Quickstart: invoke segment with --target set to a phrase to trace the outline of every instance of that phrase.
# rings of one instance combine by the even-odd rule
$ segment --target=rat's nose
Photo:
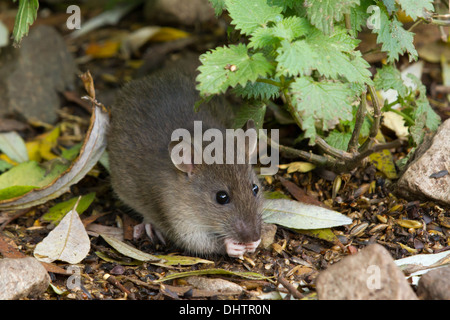
[[[255,224],[254,222],[250,222],[244,221],[240,219],[236,221],[235,225],[237,237],[240,242],[246,243],[255,242],[259,240],[260,240],[261,234],[261,228],[260,224],[256,225]]]

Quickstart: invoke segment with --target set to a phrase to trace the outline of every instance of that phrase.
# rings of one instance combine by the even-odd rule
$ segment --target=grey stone
[[[27,258],[11,259],[10,258],[0,259],[0,300],[14,300],[22,298],[38,296],[44,292],[48,287],[50,282],[50,278],[47,272],[40,262],[34,258],[28,256]]]
[[[52,26],[41,25],[31,27],[28,37],[23,38],[20,48],[8,47],[0,53],[0,116],[19,113],[27,119],[37,119],[49,123],[54,123],[57,119],[57,111],[60,106],[60,100],[59,93],[67,89],[73,89],[77,66],[62,37]]]
[[[450,170],[450,119],[442,123],[433,137],[426,139],[422,145],[417,150],[413,159],[398,181],[394,190],[399,195],[412,200],[420,199],[427,201],[431,200],[446,205],[450,205],[450,172],[440,177],[433,177],[432,174],[446,170]]]
[[[316,283],[317,292],[319,300],[417,300],[417,298],[402,272],[396,265],[389,252],[383,247],[377,244],[373,244],[368,246],[356,254],[346,257],[319,273]]]
[[[197,24],[206,22],[215,18],[215,14],[213,9],[208,0],[151,0],[145,2],[144,12],[145,18],[153,23],[168,24],[180,24],[188,26],[193,26]]]
[[[417,293],[420,299],[429,300],[450,300],[450,266],[445,267],[432,270],[421,276],[418,284]]]

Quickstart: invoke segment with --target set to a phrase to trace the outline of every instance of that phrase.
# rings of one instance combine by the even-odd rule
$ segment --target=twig
[[[131,299],[132,300],[136,300],[134,293],[131,292],[122,285],[114,276],[107,274],[105,274],[104,279],[108,281],[110,283],[115,286],[127,295],[127,297]]]
[[[291,295],[297,299],[303,299],[304,297],[304,295],[299,292],[291,283],[281,276],[278,277],[278,282],[284,286],[289,292]]]
[[[0,232],[3,231],[3,230],[9,223],[30,211],[30,208],[29,208],[18,211],[17,213],[12,216],[1,225],[0,226]]]

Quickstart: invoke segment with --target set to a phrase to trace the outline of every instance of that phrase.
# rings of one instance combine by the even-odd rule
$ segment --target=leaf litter
[[[277,286],[274,276],[280,275],[298,286],[298,291],[314,293],[314,280],[319,271],[372,242],[381,243],[388,249],[399,264],[412,270],[445,264],[450,243],[447,217],[449,212],[433,203],[408,202],[389,193],[390,180],[370,166],[359,170],[347,176],[342,174],[342,184],[333,188],[333,180],[321,175],[318,170],[310,172],[313,166],[292,162],[291,166],[286,158],[279,174],[265,181],[265,189],[278,199],[282,196],[286,201],[300,201],[326,208],[348,218],[345,222],[333,227],[329,226],[318,229],[302,230],[279,216],[290,216],[293,210],[289,209],[277,216],[278,229],[271,245],[239,260],[220,257],[207,257],[211,260],[185,255],[172,248],[150,243],[146,240],[135,240],[124,237],[122,246],[119,250],[106,241],[104,237],[90,236],[91,249],[81,263],[85,276],[83,286],[90,294],[89,298],[80,291],[68,293],[45,293],[43,299],[53,299],[59,294],[58,298],[79,299],[95,298],[100,299],[110,298],[119,299],[123,298],[125,291],[112,281],[104,282],[104,275],[112,274],[140,299],[211,298],[214,294],[192,290],[185,280],[189,275],[212,278],[225,277],[246,289],[241,293],[225,297],[232,299],[243,299],[258,298],[273,293],[272,298],[289,298],[290,294],[281,284]],[[98,179],[86,176],[86,168],[72,182],[70,193],[45,197],[39,205],[28,203],[33,209],[16,218],[17,224],[8,224],[4,230],[4,236],[14,240],[25,254],[32,255],[34,248],[48,233],[44,214],[58,203],[71,203],[76,195],[85,195],[95,190],[97,195],[95,200],[89,203],[81,216],[83,221],[95,212],[94,208],[110,213],[89,222],[88,228],[95,225],[113,228],[117,231],[128,226],[123,217],[126,211],[114,202],[111,194],[102,190],[104,174]],[[140,260],[138,264],[134,264],[129,252],[122,247],[131,246],[140,252],[157,257],[160,261],[148,262]],[[398,158],[403,157],[408,150],[399,150],[399,154],[392,154],[375,160],[390,169],[394,168],[391,156]],[[39,157],[35,161],[52,158],[54,144],[45,151],[42,145],[37,146]],[[53,283],[64,289],[66,277],[58,274]],[[95,92],[92,81],[86,83],[91,86],[90,96],[95,101]],[[93,138],[102,133],[88,130],[87,137]],[[0,158],[10,165],[18,166],[12,156],[7,160]],[[28,190],[26,194],[46,187],[30,185],[34,190]],[[75,219],[75,210],[71,210],[65,217]],[[16,213],[18,206],[2,207]],[[48,264],[58,269],[59,261]],[[0,248],[0,255],[5,256],[6,249]],[[117,55],[114,48],[111,58]],[[27,149],[30,157],[31,143]],[[100,252],[105,260],[95,254]],[[81,153],[89,150],[81,147]],[[408,258],[418,258],[413,261]],[[69,159],[74,160],[73,154]]]

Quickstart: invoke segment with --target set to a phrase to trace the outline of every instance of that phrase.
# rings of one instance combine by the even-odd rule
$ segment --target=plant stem
[[[257,82],[269,84],[273,85],[277,87],[281,88],[283,87],[282,83],[269,79],[259,78],[255,81]]]
[[[361,101],[356,114],[355,126],[350,140],[349,142],[347,151],[351,153],[355,153],[357,151],[358,141],[360,134],[361,129],[366,115],[367,109],[366,90],[362,95]]]

